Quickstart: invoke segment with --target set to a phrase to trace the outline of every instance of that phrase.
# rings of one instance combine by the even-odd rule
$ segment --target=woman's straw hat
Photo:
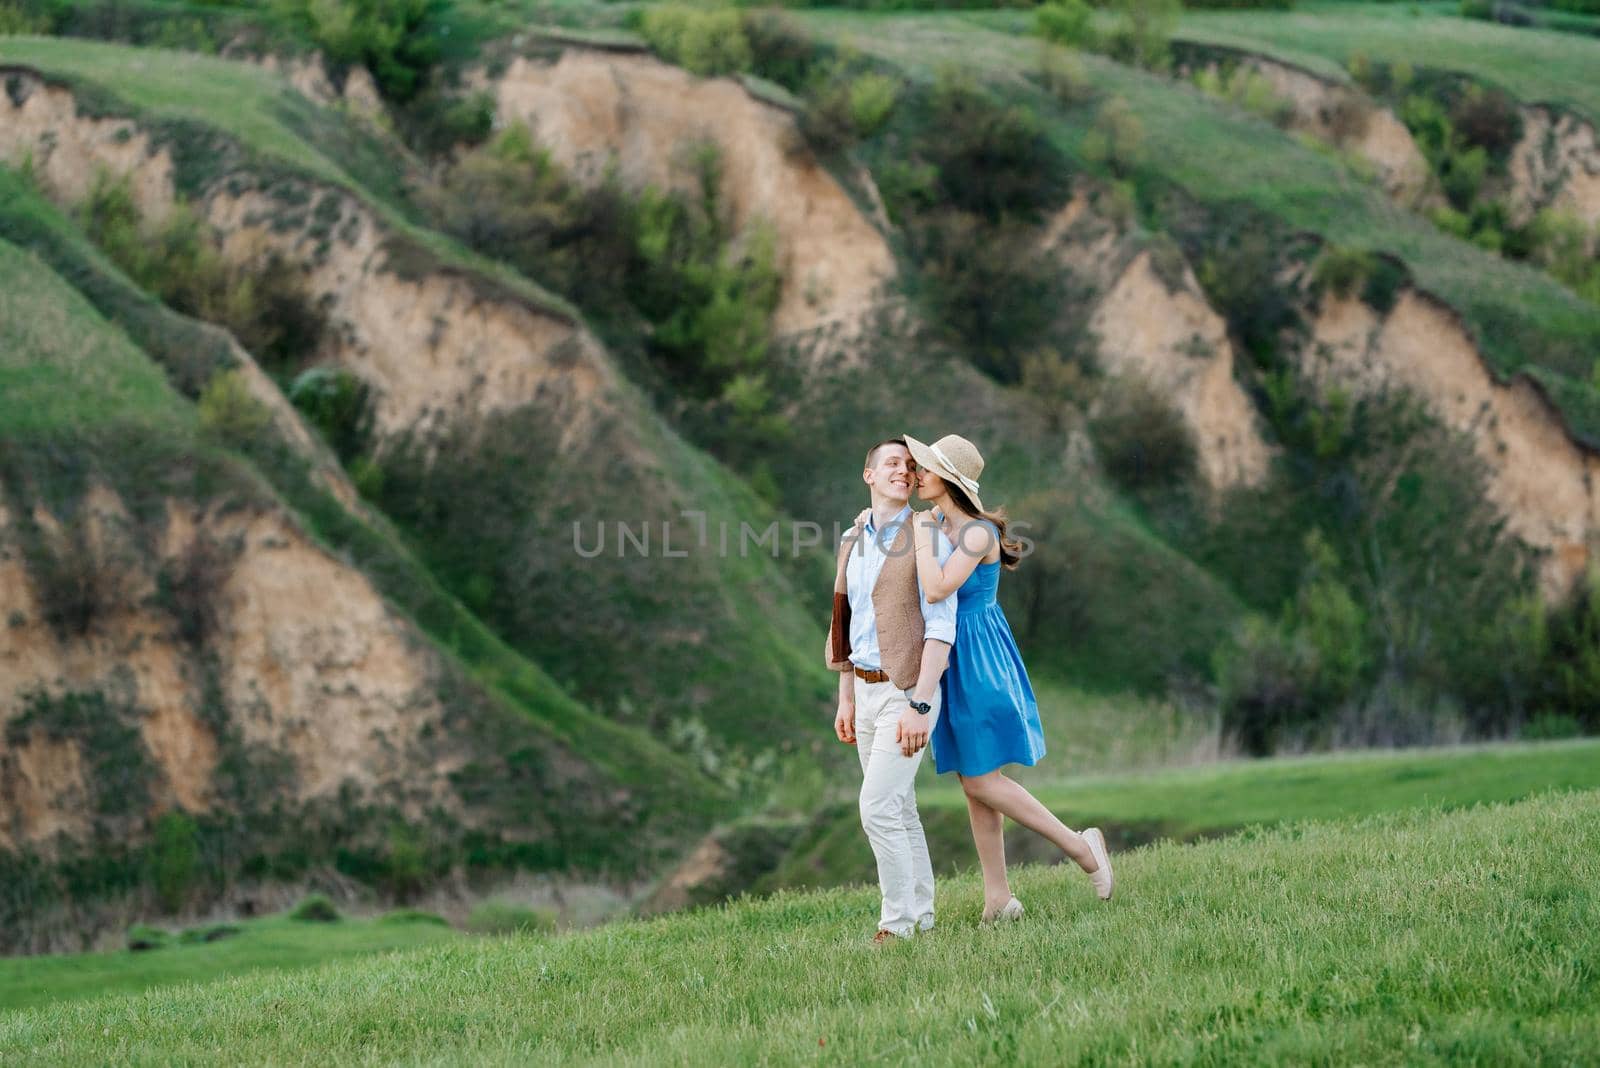
[[[966,493],[976,508],[982,510],[983,506],[978,494],[979,485],[978,478],[984,467],[984,461],[978,449],[968,440],[958,435],[946,435],[930,445],[923,443],[907,434],[903,436],[908,448],[919,467],[928,469],[948,481],[958,484]]]

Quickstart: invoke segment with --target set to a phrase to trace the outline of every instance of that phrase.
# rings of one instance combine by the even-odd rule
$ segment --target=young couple
[[[864,777],[860,797],[860,817],[877,861],[882,903],[875,945],[931,929],[934,922],[934,878],[915,798],[914,778],[931,738],[937,772],[956,772],[964,789],[985,887],[984,922],[1019,919],[1024,907],[1011,893],[1004,860],[1003,821],[1006,816],[1051,841],[1088,874],[1101,900],[1112,896],[1113,876],[1103,837],[1097,827],[1075,833],[1000,769],[1007,764],[1035,765],[1045,752],[1036,701],[996,592],[1000,570],[1016,567],[1020,546],[1007,535],[1004,511],[985,511],[977,491],[984,462],[976,447],[960,436],[948,435],[928,446],[908,436],[881,442],[868,451],[863,474],[872,502],[840,544],[827,653],[829,667],[841,673],[835,731],[840,741],[856,745]],[[934,510],[914,513],[909,503],[912,486]]]

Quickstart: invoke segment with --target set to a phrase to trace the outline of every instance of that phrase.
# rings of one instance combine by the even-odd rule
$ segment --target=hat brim
[[[977,493],[965,486],[959,476],[938,459],[929,446],[908,434],[901,434],[912,456],[920,468],[926,468],[960,489],[972,502],[976,508],[983,511],[983,505]]]

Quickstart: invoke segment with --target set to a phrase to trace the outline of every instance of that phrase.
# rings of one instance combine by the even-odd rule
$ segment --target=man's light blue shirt
[[[860,540],[850,551],[846,569],[847,593],[850,609],[850,662],[863,670],[881,670],[882,664],[872,592],[900,528],[910,520],[912,510],[909,504],[879,530],[869,517]],[[919,601],[924,621],[924,640],[938,640],[953,645],[957,619],[957,594],[953,593],[941,602],[929,604],[918,577]],[[942,531],[935,531],[937,557],[942,567],[955,548]],[[932,521],[924,514],[922,521]]]

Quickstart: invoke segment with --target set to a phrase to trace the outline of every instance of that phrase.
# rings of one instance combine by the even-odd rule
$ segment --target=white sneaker
[[[986,925],[1017,921],[1023,918],[1025,910],[1019,900],[1013,896],[1006,904],[991,914],[986,912],[981,919],[979,923]]]
[[[1097,864],[1097,870],[1089,875],[1100,900],[1107,900],[1111,898],[1113,890],[1113,873],[1103,834],[1099,828],[1091,827],[1081,833],[1089,847]]]

